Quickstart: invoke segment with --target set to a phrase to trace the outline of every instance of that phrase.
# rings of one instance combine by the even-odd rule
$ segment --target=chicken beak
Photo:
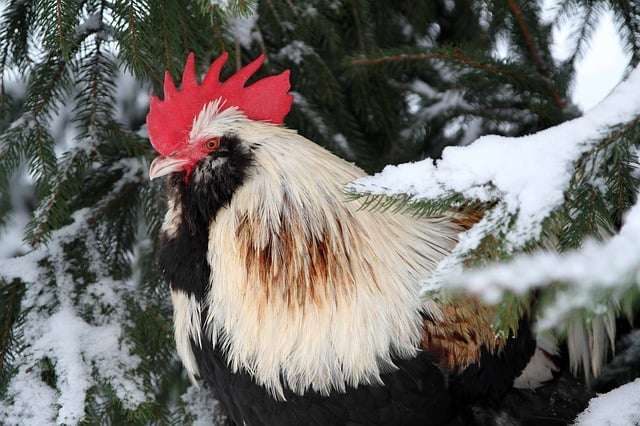
[[[188,163],[188,160],[184,159],[177,158],[169,156],[160,156],[155,158],[152,162],[150,166],[149,172],[149,176],[150,180],[175,172],[179,172],[183,170],[184,166]]]

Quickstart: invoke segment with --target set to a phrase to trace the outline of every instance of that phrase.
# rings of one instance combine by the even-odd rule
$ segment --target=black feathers
[[[227,363],[223,352],[207,339],[201,348],[192,341],[192,347],[197,359],[201,374],[212,388],[235,425],[271,425],[284,426],[303,425],[347,425],[352,426],[377,425],[456,426],[486,424],[478,420],[477,408],[486,405],[490,410],[510,390],[514,379],[526,365],[535,347],[528,325],[523,321],[517,337],[513,337],[501,352],[494,354],[484,351],[480,363],[471,366],[459,374],[448,372],[438,367],[435,359],[427,352],[421,352],[413,359],[395,359],[397,369],[381,376],[384,385],[365,385],[355,388],[348,386],[345,393],[335,392],[326,397],[310,390],[301,396],[285,389],[285,401],[278,401],[245,371],[232,372]]]
[[[235,373],[230,370],[222,352],[207,340],[201,349],[198,345],[192,345],[202,375],[212,387],[217,397],[226,409],[229,417],[238,425],[275,425],[279,426],[308,425],[318,426],[343,425],[417,425],[424,426],[447,425],[456,415],[455,404],[448,390],[445,374],[438,368],[427,353],[422,353],[410,360],[397,360],[398,370],[381,376],[385,385],[367,385],[356,388],[348,387],[345,393],[335,392],[326,397],[310,390],[301,396],[285,389],[285,401],[278,401],[263,387],[257,384],[249,374],[243,371]]]
[[[203,296],[209,279],[210,271],[207,259],[209,225],[219,210],[230,202],[236,189],[241,186],[253,161],[252,153],[234,136],[225,136],[221,140],[219,149],[202,159],[196,166],[188,182],[184,178],[183,173],[175,173],[167,178],[167,190],[179,206],[180,216],[177,232],[173,235],[161,234],[160,241],[159,262],[162,268],[165,280],[175,289],[180,289],[188,294],[195,294],[200,301]]]
[[[467,401],[483,399],[493,402],[498,402],[505,392],[512,387],[514,379],[522,372],[533,355],[536,347],[536,343],[527,320],[522,318],[519,325],[517,336],[511,335],[507,338],[505,345],[495,353],[491,353],[484,346],[481,350],[480,360],[475,364],[471,365],[459,374],[453,375],[450,381],[452,391],[456,399]]]

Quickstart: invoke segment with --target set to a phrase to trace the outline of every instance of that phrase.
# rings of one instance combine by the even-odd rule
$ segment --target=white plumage
[[[391,356],[414,357],[421,341],[423,303],[419,297],[420,282],[453,247],[460,228],[449,218],[413,218],[405,215],[358,210],[358,204],[347,202],[342,190],[345,184],[365,174],[361,170],[288,129],[246,119],[240,111],[230,108],[217,115],[218,102],[214,102],[201,113],[194,123],[191,140],[223,135],[231,130],[254,151],[255,163],[252,173],[237,191],[230,205],[220,210],[210,225],[208,259],[211,269],[211,279],[206,299],[209,313],[206,328],[212,341],[224,346],[232,369],[248,371],[275,395],[282,397],[283,384],[299,394],[310,388],[327,395],[331,390],[344,390],[346,385],[356,386],[380,381],[380,374],[392,367]],[[188,334],[176,333],[180,356],[191,374],[197,374],[187,336],[198,341],[195,309],[199,308],[175,295],[176,329],[189,330]],[[175,226],[176,220],[170,210],[164,226]],[[321,247],[323,259],[313,258],[313,247]],[[266,251],[270,258],[263,255],[247,256]],[[316,271],[319,267],[329,268],[324,273]],[[303,303],[291,303],[292,296]],[[185,314],[181,309],[193,310]]]

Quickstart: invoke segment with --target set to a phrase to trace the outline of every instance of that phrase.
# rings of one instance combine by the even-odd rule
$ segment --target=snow
[[[25,228],[29,222],[29,218],[28,214],[21,212],[12,212],[9,216],[3,230],[0,240],[0,259],[8,259],[25,252],[28,250],[28,246],[23,240]]]
[[[8,426],[29,425],[48,425],[55,424],[56,414],[56,391],[40,380],[34,380],[33,377],[40,374],[41,370],[39,366],[35,366],[29,372],[24,369],[20,369],[16,375],[12,378],[7,391],[9,395],[25,395],[29,397],[18,397],[9,405],[0,400],[0,422]]]
[[[2,277],[8,280],[11,280],[15,278],[21,279],[24,281],[34,281],[37,279],[39,271],[36,262],[42,258],[41,253],[32,252],[23,256],[0,260],[0,268]]]
[[[312,107],[304,96],[298,92],[292,91],[289,93],[293,96],[294,102],[305,115],[314,125],[316,128],[323,136],[328,137],[329,130],[326,124],[322,118],[314,111]]]
[[[623,47],[613,13],[608,5],[603,3],[601,16],[590,38],[588,49],[576,62],[576,72],[575,79],[571,87],[572,99],[583,111],[590,109],[606,96],[625,75],[630,61],[630,55]],[[575,23],[576,17],[570,14],[566,19],[560,19],[552,28],[553,43],[551,47],[551,53],[558,62],[566,60],[572,52],[575,44],[576,27]],[[554,21],[559,10],[559,0],[543,0],[542,8],[544,18],[549,24]]]
[[[151,91],[147,84],[141,82],[135,79],[130,70],[120,67],[116,76],[114,97],[115,101],[114,114],[116,121],[123,124],[125,128],[131,128],[138,124],[132,123],[132,118],[146,114],[149,105],[150,93]]]
[[[321,116],[314,110],[305,97],[298,92],[292,91],[289,93],[293,96],[294,102],[299,109],[305,116],[316,128],[319,133],[324,137],[331,140],[340,151],[341,149],[341,154],[347,158],[353,157],[353,152],[346,137],[341,133],[330,134],[329,128],[326,124]]]
[[[580,426],[637,426],[640,422],[640,379],[636,379],[634,382],[628,383],[607,393],[601,395],[591,400],[586,410],[577,417],[575,425]]]
[[[580,249],[562,254],[544,251],[528,255],[520,255],[510,262],[492,265],[478,270],[470,270],[446,278],[450,283],[463,286],[468,290],[480,295],[489,302],[498,302],[505,291],[521,294],[528,290],[545,285],[550,282],[559,282],[570,284],[569,288],[560,292],[558,299],[547,308],[538,322],[538,328],[543,329],[550,328],[560,323],[573,309],[586,307],[597,313],[603,309],[599,300],[593,296],[599,292],[617,288],[622,283],[628,282],[635,283],[640,276],[640,201],[628,213],[619,233],[604,242],[586,241]]]
[[[124,332],[127,321],[123,297],[136,289],[132,283],[125,281],[114,281],[94,270],[98,281],[83,291],[71,276],[63,259],[64,253],[63,246],[72,242],[81,235],[93,264],[99,264],[99,254],[94,251],[95,243],[85,231],[89,211],[81,210],[73,215],[74,222],[54,232],[50,244],[21,257],[0,261],[0,270],[4,279],[18,277],[24,281],[26,290],[22,303],[26,313],[23,329],[23,341],[28,342],[17,363],[18,372],[7,388],[7,398],[0,402],[0,423],[8,425],[35,424],[77,424],[84,416],[87,391],[102,382],[110,383],[125,408],[134,408],[148,399],[141,380],[134,372],[140,364],[140,359],[132,354]],[[46,358],[50,359],[55,369],[56,381],[55,390],[42,381],[40,362]],[[80,309],[84,306],[105,306],[104,314],[92,309],[90,318],[84,317]],[[50,259],[53,270],[48,271],[39,265],[44,258]]]
[[[418,113],[423,119],[428,120],[441,115],[451,109],[470,109],[470,105],[464,100],[464,92],[459,90],[448,90],[444,92],[437,92],[432,86],[421,80],[415,80],[410,87],[411,90],[416,93],[426,97],[428,99],[435,99],[434,103],[425,108],[421,108]]]
[[[228,32],[240,43],[240,45],[246,49],[250,49],[254,40],[259,40],[259,33],[254,29],[259,16],[256,12],[246,17],[229,17],[227,23]]]
[[[522,137],[483,136],[467,147],[446,147],[440,161],[429,159],[418,162],[386,167],[381,173],[360,179],[349,185],[348,190],[364,194],[394,196],[410,195],[412,201],[441,199],[455,193],[462,194],[465,198],[487,202],[494,201],[503,205],[508,215],[515,215],[515,222],[505,236],[511,248],[518,248],[539,236],[543,220],[564,201],[564,194],[572,175],[574,162],[597,143],[599,137],[608,127],[629,121],[640,114],[640,68],[638,68],[603,101],[581,117],[537,133]]]
[[[87,17],[85,21],[80,24],[76,26],[75,32],[75,36],[79,37],[89,32],[96,31],[102,27],[103,23],[101,13],[96,12]]]
[[[83,418],[86,391],[100,381],[108,382],[127,408],[133,408],[149,398],[134,371],[141,361],[132,352],[124,331],[127,320],[122,298],[136,289],[131,281],[118,281],[102,276],[81,294],[78,303],[71,299],[79,294],[64,267],[61,245],[83,232],[87,211],[76,214],[74,223],[54,233],[50,246],[10,259],[0,259],[0,274],[4,279],[20,278],[27,284],[24,306],[33,308],[26,317],[25,340],[30,344],[21,355],[17,372],[7,387],[7,397],[0,401],[0,424],[19,425],[75,424]],[[532,156],[536,137],[513,139],[491,137],[483,138],[468,151],[447,150],[446,158],[436,166],[430,161],[386,169],[384,176],[368,184],[379,193],[398,194],[408,187],[416,198],[440,197],[460,188],[468,196],[494,201],[507,194],[510,202],[501,203],[477,226],[469,232],[456,250],[460,253],[470,250],[487,233],[506,229],[500,219],[515,211],[520,219],[530,225],[546,213],[539,206],[546,199],[555,204],[564,187],[551,178],[537,182],[549,169],[562,178],[564,165],[588,148],[589,140],[578,141],[570,125],[561,132],[552,132],[547,136],[564,137],[543,147],[557,156],[559,145],[565,145],[562,161],[550,164],[543,152]],[[611,276],[619,274],[637,278],[639,267],[633,253],[639,253],[640,208],[636,207],[629,214],[620,235],[605,243],[591,242],[564,258],[552,253],[540,253],[530,260],[519,258],[503,267],[470,274],[477,291],[489,296],[506,290],[519,292],[541,285],[542,280],[553,279],[579,282],[589,288],[608,287],[612,282],[604,268],[611,268]],[[573,97],[583,109],[594,104],[622,77],[627,62],[616,39],[614,47],[615,27],[609,15],[595,34],[592,50],[580,64]],[[596,398],[578,420],[581,425],[603,424],[622,425],[639,423],[640,380]],[[212,397],[208,391],[191,386],[181,398],[196,425],[212,424],[219,420]],[[15,215],[0,239],[1,257],[7,257],[16,249],[24,251],[27,247],[19,242],[27,216]],[[258,15],[243,18],[229,18],[229,30],[247,50],[260,36],[255,27]],[[629,95],[618,108],[598,107],[601,112],[589,114],[580,122],[592,130],[605,121],[612,122],[630,114],[632,100]],[[323,134],[345,151],[350,148],[344,134],[328,135],[327,126],[303,97],[296,93],[296,103]],[[114,189],[145,175],[146,168],[137,160],[125,160],[113,166],[126,171]],[[313,50],[302,42],[294,41],[277,53],[298,65]],[[430,115],[435,115],[464,101],[459,93],[452,91],[435,96],[440,100],[431,106]],[[41,379],[42,367],[39,362],[45,355],[56,365],[57,389],[52,388]],[[58,141],[70,146],[74,136],[61,120],[62,113],[50,126]],[[95,318],[84,318],[78,306],[107,305],[115,310],[107,314],[94,313]],[[56,263],[54,286],[38,263],[48,257]],[[94,14],[76,28],[76,33],[99,29],[98,15]],[[426,48],[431,47],[441,28],[435,23],[418,45]],[[117,99],[130,90],[132,85],[119,80]],[[138,91],[136,103],[142,109],[148,102],[146,93]],[[476,164],[467,174],[460,174],[456,168],[469,162]],[[211,0],[226,11],[231,2],[227,0]],[[303,14],[314,16],[318,11],[311,5],[304,7]],[[9,86],[24,92],[23,80]],[[638,92],[638,86],[627,85],[628,95]],[[601,52],[613,53],[613,59],[603,60]],[[493,156],[504,149],[502,163]],[[620,112],[620,117],[606,116],[603,112]],[[475,120],[476,129],[468,134],[477,134],[481,120]],[[579,299],[570,296],[565,302],[579,303]],[[456,256],[451,256],[449,266],[455,266]],[[447,0],[444,5],[450,9],[454,2]],[[455,188],[447,187],[448,182],[457,183]],[[341,3],[336,1],[333,5],[337,10]],[[144,126],[140,134],[146,136]]]
[[[209,2],[212,6],[216,6],[226,11],[229,7],[231,3],[231,0],[209,0]]]
[[[584,110],[593,106],[613,89],[618,81],[623,78],[628,68],[631,56],[621,45],[617,25],[614,21],[613,13],[608,10],[596,28],[587,53],[580,61],[576,69],[575,83],[572,87],[572,96],[575,102]],[[602,56],[594,54],[594,52],[607,52],[607,59],[603,60]]]
[[[280,58],[285,58],[297,65],[301,64],[305,56],[309,55],[314,53],[313,49],[302,41],[298,40],[295,40],[280,49],[276,56]]]
[[[122,175],[118,181],[113,186],[111,193],[116,194],[122,190],[125,185],[132,183],[138,183],[144,180],[145,182],[148,178],[148,167],[141,158],[132,158],[130,157],[121,159],[113,163],[110,170],[121,171]]]
[[[354,157],[353,152],[349,143],[346,137],[342,133],[338,133],[333,136],[332,140],[336,147],[340,149],[343,156],[348,159]]]
[[[309,4],[310,5],[306,5],[303,11],[303,15],[304,15],[310,18],[315,18],[318,14],[318,13],[317,9],[313,6]]]
[[[218,404],[209,390],[203,387],[198,387],[191,385],[181,397],[182,402],[185,404],[186,413],[193,419],[191,425],[196,426],[209,426],[219,424],[225,424],[224,417],[217,408]]]
[[[455,8],[455,1],[451,0],[445,0],[444,2],[445,8],[448,12],[452,12]]]

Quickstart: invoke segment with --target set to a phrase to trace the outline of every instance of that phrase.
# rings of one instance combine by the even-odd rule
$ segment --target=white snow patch
[[[395,166],[387,166],[381,173],[360,179],[349,185],[347,189],[360,193],[391,196],[407,194],[414,200],[438,199],[456,192],[467,198],[483,201],[499,201],[503,203],[508,213],[516,216],[516,222],[506,236],[507,240],[514,249],[539,236],[543,220],[563,202],[565,190],[570,182],[574,162],[594,145],[603,132],[609,127],[632,120],[640,114],[640,68],[638,68],[603,101],[583,116],[528,136],[518,137],[485,136],[478,139],[472,145],[461,147],[447,147],[435,165],[432,159]]]
[[[37,265],[37,261],[43,257],[40,253],[32,252],[23,256],[0,260],[0,267],[1,275],[6,279],[10,280],[14,278],[18,278],[28,282],[36,280],[40,271]]]
[[[224,417],[218,408],[219,402],[215,400],[213,396],[209,390],[203,387],[198,387],[191,385],[181,397],[186,409],[187,414],[191,416],[193,420],[192,426],[208,426],[220,424],[224,424]]]
[[[259,16],[256,12],[246,17],[230,17],[227,22],[229,33],[246,49],[250,49],[254,41],[259,41],[259,33],[254,29]]]
[[[575,425],[580,426],[637,426],[640,422],[640,378],[634,381],[626,384],[609,392],[592,399],[589,404],[586,410],[577,417]]]
[[[608,5],[604,4],[600,16],[583,57],[578,58],[576,65],[576,75],[571,89],[573,101],[583,110],[587,110],[595,105],[607,95],[624,76],[628,68],[631,56],[629,52],[625,52],[615,19],[614,13]],[[559,63],[568,59],[573,52],[575,46],[578,22],[584,12],[580,7],[569,12],[568,16],[559,20],[553,28],[552,34],[553,42],[551,46],[551,52],[555,60]],[[557,17],[561,4],[560,0],[545,0],[541,3],[543,16],[546,23],[552,23]]]
[[[295,40],[280,49],[276,56],[280,58],[286,58],[297,65],[301,64],[305,56],[313,54],[314,50],[304,42],[299,40]]]
[[[84,236],[88,214],[87,210],[80,210],[73,215],[73,223],[54,232],[48,246],[43,246],[24,256],[0,261],[0,273],[5,279],[19,277],[24,281],[26,291],[22,301],[23,309],[26,313],[23,329],[23,340],[28,343],[17,362],[18,373],[11,381],[5,398],[0,403],[0,423],[7,424],[77,424],[84,416],[87,391],[99,382],[109,382],[126,409],[131,409],[148,399],[141,378],[133,373],[141,360],[131,353],[123,328],[126,323],[126,308],[121,300],[136,287],[128,281],[116,281],[95,271],[98,280],[78,295],[77,284],[69,274],[64,259],[63,245],[82,235],[87,245],[87,254],[93,263],[99,263],[99,253],[95,252],[95,242],[89,233]],[[55,390],[42,381],[40,364],[45,357],[51,360],[56,374]],[[91,318],[85,319],[80,312],[84,306],[104,306],[107,313],[92,311]],[[53,278],[37,265],[43,258],[49,258],[53,267]],[[73,301],[79,296],[78,303]]]
[[[7,392],[10,395],[28,395],[28,398],[17,398],[10,404],[5,401],[0,401],[0,422],[5,425],[10,426],[35,425],[48,425],[55,424],[55,420],[57,415],[56,406],[56,391],[41,380],[34,380],[34,376],[37,376],[42,372],[38,366],[27,368],[21,368],[15,376],[11,379]]]
[[[452,12],[455,8],[455,1],[453,0],[446,0],[443,2],[447,12]]]
[[[451,109],[462,109],[466,110],[471,108],[469,104],[464,100],[464,92],[457,90],[449,90],[442,92],[436,91],[432,86],[421,80],[415,80],[410,87],[412,91],[434,101],[433,103],[425,108],[419,109],[421,110],[417,113],[426,120],[428,120],[440,115]]]
[[[226,11],[230,5],[231,1],[232,0],[209,0],[209,2],[212,6],[216,6],[221,8]]]
[[[353,156],[353,152],[345,136],[341,133],[337,133],[332,138],[337,147],[339,147],[345,155],[349,157]]]
[[[5,259],[10,258],[19,253],[24,253],[30,248],[24,241],[24,231],[29,221],[29,216],[25,212],[13,211],[10,215],[5,226],[0,232],[0,259]]]
[[[309,4],[310,5],[306,5],[304,10],[303,13],[305,15],[312,18],[316,17],[318,14],[318,10],[313,6]]]

